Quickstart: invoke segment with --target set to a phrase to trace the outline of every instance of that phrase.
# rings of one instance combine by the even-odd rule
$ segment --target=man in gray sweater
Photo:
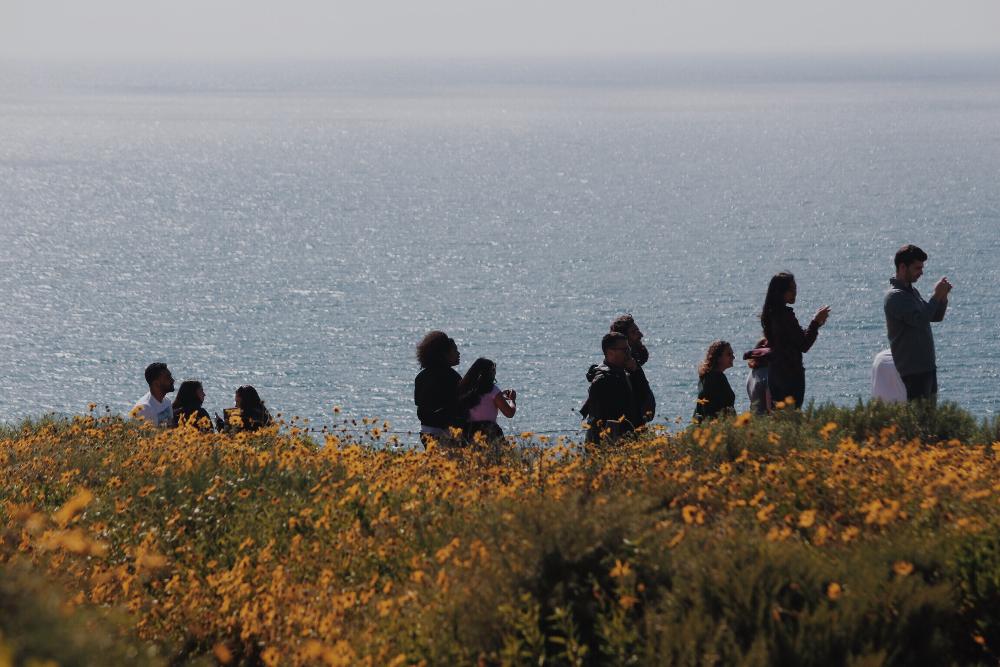
[[[894,362],[905,387],[908,400],[925,399],[936,400],[937,388],[936,362],[931,323],[943,321],[952,285],[944,276],[935,285],[931,299],[926,302],[913,285],[922,275],[927,254],[917,246],[908,244],[898,250],[895,257],[896,276],[889,281],[891,286],[884,299],[884,307],[888,336]]]

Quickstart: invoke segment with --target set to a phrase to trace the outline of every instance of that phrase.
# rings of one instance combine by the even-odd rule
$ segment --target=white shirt
[[[891,350],[883,350],[875,356],[872,368],[872,397],[888,403],[906,402],[907,398],[906,390],[893,361]]]
[[[163,401],[159,401],[152,397],[151,393],[147,392],[136,404],[133,409],[131,414],[137,419],[143,419],[152,425],[163,428],[171,426],[173,417],[172,406],[165,396]]]

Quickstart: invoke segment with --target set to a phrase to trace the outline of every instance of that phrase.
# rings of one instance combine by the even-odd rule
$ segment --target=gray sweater
[[[940,302],[933,298],[928,301],[924,300],[913,286],[902,283],[895,279],[890,279],[891,286],[884,299],[884,307],[888,336],[894,362],[900,376],[907,376],[936,370],[935,350],[930,323],[943,321],[948,302]]]

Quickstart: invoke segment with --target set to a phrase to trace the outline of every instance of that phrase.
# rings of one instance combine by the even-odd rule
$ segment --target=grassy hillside
[[[158,433],[110,418],[31,423],[0,433],[0,573],[0,613],[0,665],[34,658],[99,665],[88,657],[118,650],[121,663],[324,664],[537,664],[824,665],[996,664],[1000,650],[1000,424],[978,422],[951,405],[933,411],[875,406],[787,411],[766,420],[740,417],[671,435],[653,430],[633,442],[586,452],[576,444],[524,437],[498,452],[403,451],[382,445],[384,424],[353,443],[329,436],[323,447],[293,429],[249,436],[202,435],[191,428]],[[9,606],[9,600],[36,600],[40,580],[59,604]],[[64,634],[47,635],[37,627],[46,624]]]

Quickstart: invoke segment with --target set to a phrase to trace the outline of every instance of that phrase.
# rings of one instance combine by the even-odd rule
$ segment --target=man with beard
[[[587,435],[588,442],[613,441],[633,431],[647,420],[643,418],[642,409],[648,402],[649,386],[641,368],[632,357],[626,335],[616,332],[610,332],[604,336],[601,343],[604,359],[603,364],[591,366],[587,374],[590,385],[587,401],[580,412],[588,419],[589,429]]]
[[[142,419],[155,427],[171,427],[173,419],[173,414],[171,402],[165,399],[166,395],[174,391],[174,380],[170,371],[164,362],[156,362],[149,365],[145,370],[145,378],[150,390],[136,403],[130,414],[135,418]]]

